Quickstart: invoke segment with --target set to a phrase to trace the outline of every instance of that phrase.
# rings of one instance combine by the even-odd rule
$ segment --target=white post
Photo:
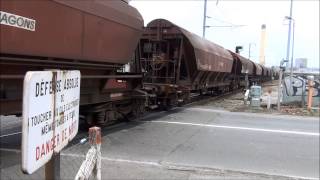
[[[267,102],[267,109],[270,109],[271,105],[271,97],[272,89],[270,88],[268,89]]]
[[[247,88],[244,96],[244,104],[247,105],[247,102],[249,98],[249,94],[250,90],[248,89]]]
[[[94,171],[95,176],[97,180],[101,180],[101,146],[101,129],[98,127],[91,127],[93,128],[89,128],[89,141],[91,145],[91,146],[95,147],[96,151],[96,161]]]
[[[101,180],[101,150],[100,152],[101,148],[101,144],[98,144],[97,147],[97,153],[96,168],[96,178],[97,180]]]
[[[88,152],[85,160],[82,164],[75,178],[75,180],[79,180],[88,179],[91,175],[93,171],[95,176],[97,180],[101,180],[101,133],[101,129],[98,127],[93,127],[89,129],[89,140],[91,147]]]

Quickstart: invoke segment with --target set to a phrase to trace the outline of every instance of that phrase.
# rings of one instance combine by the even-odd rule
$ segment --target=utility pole
[[[289,68],[290,48],[291,35],[292,19],[292,8],[293,0],[291,0],[290,5],[290,13],[289,17],[286,18],[289,20],[288,34],[287,47],[286,58],[285,60],[287,61],[286,68],[287,66],[286,70],[287,69]],[[292,90],[292,84],[291,79],[290,77],[289,92],[290,96],[292,93],[290,92],[292,92],[291,88]]]
[[[278,111],[282,110],[281,109],[281,101],[280,103],[282,96],[281,97],[282,89],[282,78],[284,70],[285,66],[284,68],[284,63],[288,61],[284,59],[282,60],[281,60],[279,68],[279,73],[278,88],[278,92],[277,107]]]
[[[207,14],[206,16],[207,12],[207,0],[204,0],[204,9],[203,24],[203,38],[205,38],[206,24],[206,20]]]
[[[280,113],[281,109],[281,101],[282,95],[281,97],[282,90],[282,85],[281,87],[282,83],[281,79],[282,81],[282,77],[283,71],[281,67],[280,68],[279,74],[278,89],[278,94],[277,105],[277,109]]]
[[[293,73],[293,64],[294,48],[294,39],[295,27],[295,23],[294,19],[290,18],[292,19],[289,21],[293,21],[293,28],[292,43],[291,57],[291,61],[290,74],[290,96],[292,96],[292,89]]]
[[[292,8],[293,0],[291,0],[290,9],[290,16],[288,17],[289,21],[288,34],[287,47],[286,60],[289,61],[290,49],[291,32],[291,28],[292,16]],[[287,69],[288,67],[288,62],[287,64]]]

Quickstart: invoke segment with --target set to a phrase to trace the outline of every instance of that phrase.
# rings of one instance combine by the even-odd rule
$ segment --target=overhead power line
[[[205,26],[206,28],[215,27],[231,27],[232,28],[241,27],[248,26],[246,25],[215,25],[213,26]]]

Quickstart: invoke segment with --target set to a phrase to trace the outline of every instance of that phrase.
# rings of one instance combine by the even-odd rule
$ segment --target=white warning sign
[[[23,110],[22,143],[22,170],[26,173],[31,174],[50,160],[54,152],[58,152],[66,146],[70,140],[74,138],[78,131],[79,120],[80,86],[80,71],[36,71],[34,72],[29,72],[25,75],[23,90]]]

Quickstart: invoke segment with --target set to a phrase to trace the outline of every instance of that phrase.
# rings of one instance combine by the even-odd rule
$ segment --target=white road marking
[[[14,149],[4,148],[0,148],[0,151],[12,152],[17,153],[21,153],[21,150],[19,149]]]
[[[14,135],[21,134],[23,132],[14,132],[16,133],[4,134],[6,135],[1,135],[0,138]]]
[[[114,158],[105,157],[101,156],[102,161],[103,160],[116,162],[129,163],[142,165],[146,166],[156,166],[162,168],[181,170],[200,171],[206,171],[210,172],[212,170],[216,172],[219,171],[225,172],[226,169],[219,169],[208,167],[198,167],[191,164],[192,165],[188,164],[170,163],[166,163],[168,162],[161,163],[149,161],[131,160],[126,159]],[[281,176],[291,178],[299,179],[318,180],[318,178],[310,177],[296,176],[280,174],[265,174],[263,175],[274,176]],[[66,153],[61,153],[61,155],[66,156],[85,158],[85,155],[74,154]],[[256,174],[258,173],[247,171],[227,170],[234,173],[245,173]]]
[[[104,160],[109,161],[126,163],[130,163],[148,166],[154,166],[162,168],[181,170],[200,171],[208,171],[213,170],[214,172],[221,171],[225,173],[226,169],[219,169],[207,167],[198,167],[191,164],[185,164],[169,163],[167,162],[161,163],[149,161],[132,160],[116,158],[103,157],[102,155],[101,159]],[[297,179],[299,179],[318,180],[318,178],[310,177],[296,176],[281,174],[266,174],[264,175],[273,176],[280,176]],[[82,154],[61,153],[62,156],[67,156],[79,158],[85,158],[86,156]],[[21,149],[16,149],[0,148],[0,151],[5,151],[10,152],[21,153]],[[229,170],[227,171],[238,173],[244,173],[257,174],[256,172],[244,171],[246,172],[235,170]]]
[[[143,165],[160,166],[161,166],[160,164],[156,162],[146,161],[131,160],[115,158],[110,158],[101,156],[101,159],[104,160],[118,162],[131,163]],[[80,158],[84,158],[87,156],[83,155],[75,154],[65,153],[61,153],[61,155],[66,156],[68,156]]]
[[[214,128],[218,128],[231,129],[242,130],[266,132],[274,133],[291,134],[299,135],[312,136],[319,136],[320,134],[318,133],[306,132],[296,131],[292,131],[277,129],[270,129],[254,128],[235,126],[230,126],[216,125],[208,124],[192,123],[184,122],[168,121],[164,121],[156,120],[154,121],[142,121],[145,122],[161,123],[172,124],[184,125],[193,126],[207,127]]]
[[[299,116],[288,115],[282,114],[283,115],[275,114],[270,114],[256,113],[238,112],[231,112],[226,110],[214,109],[205,108],[195,107],[191,107],[193,108],[188,108],[184,110],[191,111],[198,111],[207,112],[220,113],[236,115],[246,116],[250,116],[254,115],[256,117],[263,117],[261,118],[271,117],[279,119],[286,119],[290,118],[290,120],[304,120],[319,121],[319,118],[317,117]]]

